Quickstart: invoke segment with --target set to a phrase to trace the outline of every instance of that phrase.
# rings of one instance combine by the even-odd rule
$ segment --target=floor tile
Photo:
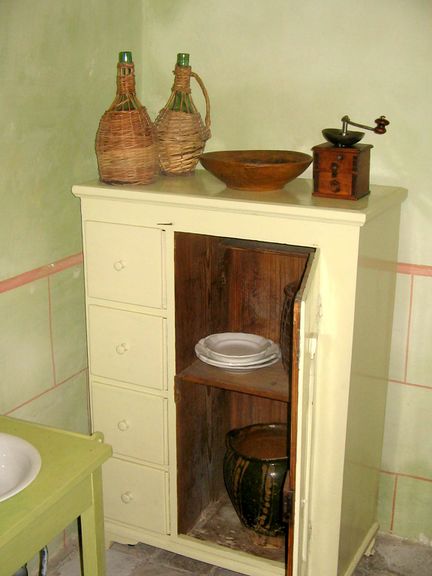
[[[158,564],[192,573],[197,576],[208,576],[213,568],[212,565],[205,563],[183,556],[168,551],[160,550],[156,555],[152,557],[151,562],[154,564]]]
[[[133,554],[126,548],[122,551],[118,549],[109,549],[106,554],[106,567],[107,576],[131,576],[136,567],[144,562],[142,558]],[[72,554],[63,561],[53,572],[52,576],[81,576],[79,557],[79,553],[75,550]]]
[[[242,576],[237,573],[165,551],[142,544],[131,546],[115,544],[107,552],[107,576]],[[432,547],[387,535],[380,535],[377,539],[374,555],[363,558],[353,576],[432,576]],[[80,576],[79,557],[76,550],[50,573],[50,576]]]

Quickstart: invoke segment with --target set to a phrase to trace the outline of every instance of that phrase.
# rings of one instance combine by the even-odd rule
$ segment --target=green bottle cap
[[[177,56],[177,65],[182,66],[189,66],[189,54],[187,53],[178,53]]]
[[[130,51],[121,51],[123,52],[119,52],[119,62],[122,63],[131,63],[133,62],[132,57],[132,52]]]

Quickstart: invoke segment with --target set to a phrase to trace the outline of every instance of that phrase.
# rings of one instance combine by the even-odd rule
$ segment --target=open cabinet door
[[[319,252],[317,249],[310,257],[299,289],[296,295],[293,308],[293,332],[290,410],[291,414],[290,469],[284,487],[285,516],[288,523],[287,576],[303,576],[307,575],[308,548],[310,533],[310,489],[312,442],[315,361],[320,313],[319,280],[318,270]]]

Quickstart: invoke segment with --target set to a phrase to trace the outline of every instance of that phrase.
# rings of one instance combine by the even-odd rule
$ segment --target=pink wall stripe
[[[83,252],[70,256],[60,260],[7,279],[0,281],[0,293],[8,291],[34,281],[54,274],[83,262]],[[403,263],[397,263],[397,273],[419,276],[432,276],[432,266]]]
[[[407,274],[417,276],[432,276],[432,266],[423,265],[419,265],[406,263],[397,263],[397,272],[403,274]]]
[[[0,293],[8,291],[17,288],[26,284],[49,276],[79,264],[83,262],[83,252],[70,256],[53,263],[49,264],[43,266],[7,279],[0,281]]]
[[[20,404],[15,406],[8,411],[3,414],[6,415],[13,415],[16,411],[25,406],[30,405],[34,401],[43,396],[47,394],[58,387],[66,383],[72,379],[83,373],[86,373],[88,369],[85,368],[73,374],[61,382],[55,383],[51,386],[38,394],[28,399]]]

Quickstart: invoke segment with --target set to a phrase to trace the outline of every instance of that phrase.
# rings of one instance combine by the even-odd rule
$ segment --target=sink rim
[[[42,463],[40,453],[34,445],[19,436],[6,433],[0,432],[0,502],[4,501],[19,493],[31,483],[38,476]],[[9,473],[10,477],[5,476]],[[7,467],[10,467],[7,473]]]

